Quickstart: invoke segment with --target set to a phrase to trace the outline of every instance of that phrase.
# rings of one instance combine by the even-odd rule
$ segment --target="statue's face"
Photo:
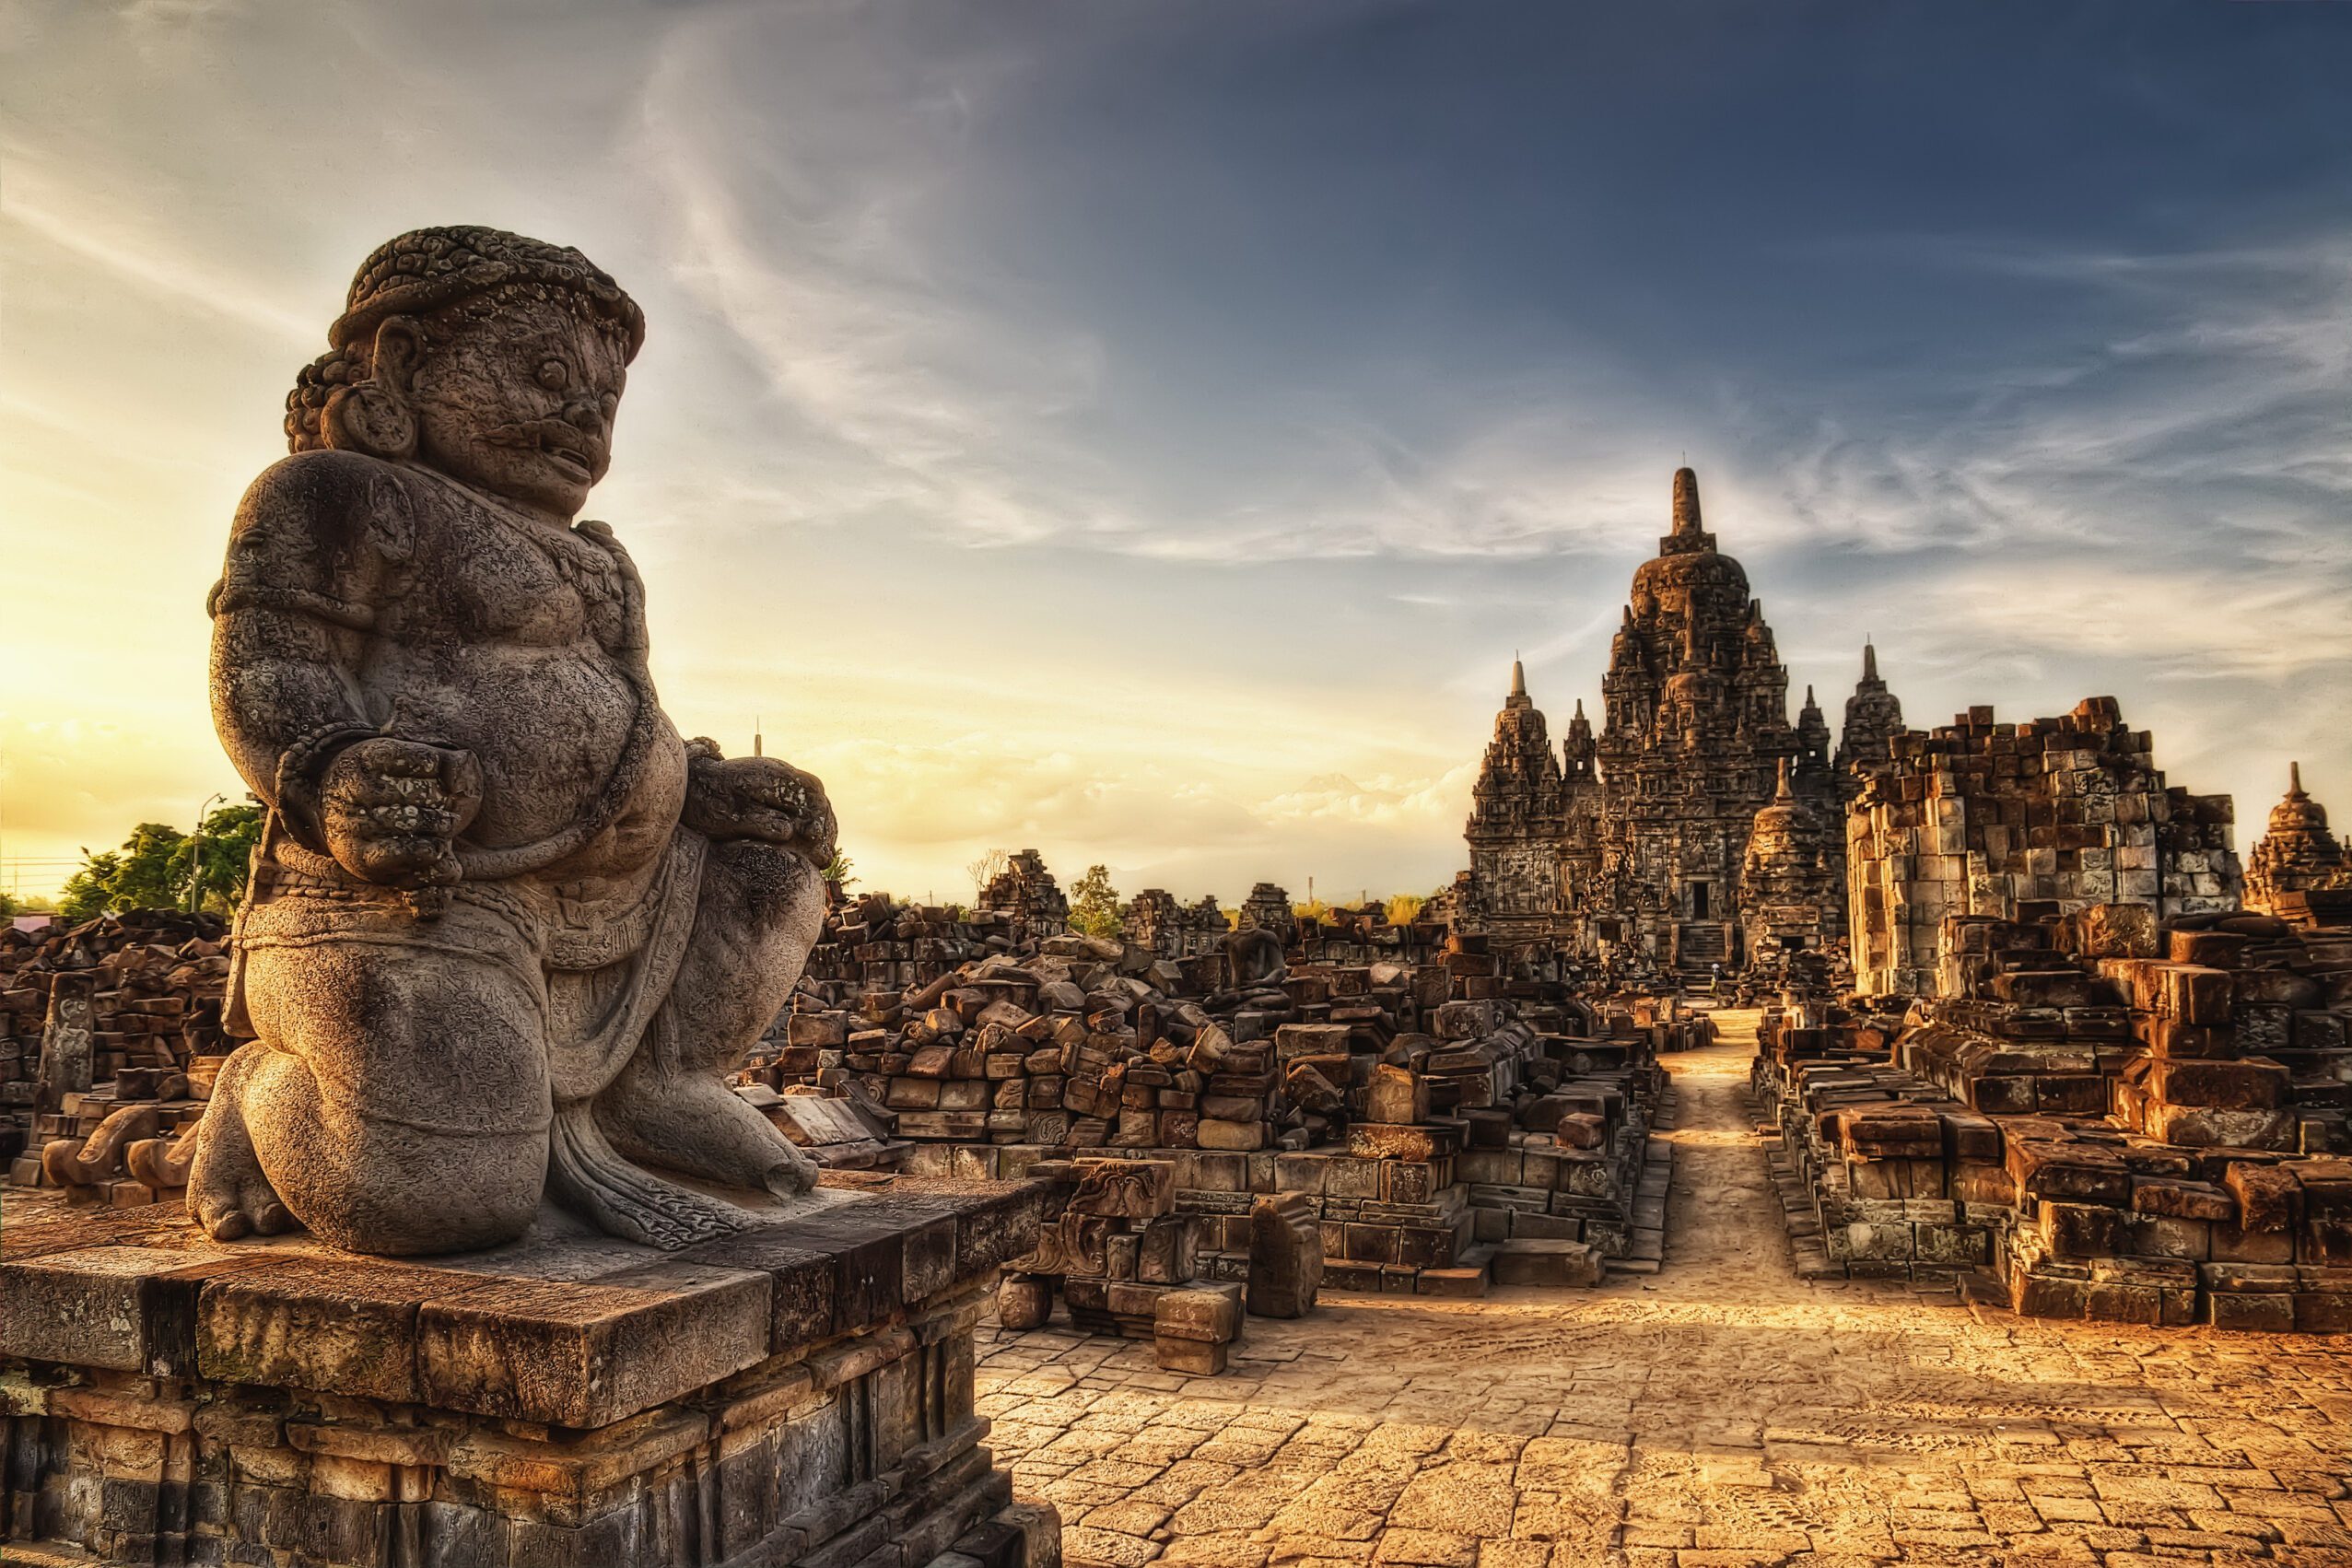
[[[506,310],[494,320],[465,324],[424,355],[415,370],[412,395],[417,417],[419,459],[462,483],[568,522],[609,468],[613,425],[626,380],[624,348],[614,338],[554,303],[533,302]]]

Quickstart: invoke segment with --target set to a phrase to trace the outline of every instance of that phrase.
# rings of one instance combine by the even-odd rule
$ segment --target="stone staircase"
[[[1720,922],[1694,921],[1679,926],[1677,946],[1677,966],[1684,975],[1708,976],[1715,964],[1729,965],[1730,955],[1727,926]]]

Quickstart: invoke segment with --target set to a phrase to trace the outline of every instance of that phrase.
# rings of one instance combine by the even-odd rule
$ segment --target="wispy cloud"
[[[2337,200],[2352,146],[2329,113],[2352,49],[2297,60],[2243,46],[2281,6],[2169,13],[2136,60],[2004,80],[2000,111],[1949,42],[2010,47],[1972,13],[1851,25],[1817,7],[1775,17],[1840,85],[1801,113],[1720,31],[1694,36],[1676,7],[1292,6],[1270,9],[973,4],[366,6],[51,2],[0,10],[13,89],[0,113],[0,254],[9,287],[0,501],[43,524],[12,557],[64,588],[13,606],[0,639],[20,668],[76,647],[74,688],[11,692],[10,832],[101,840],[217,778],[201,699],[202,602],[235,495],[277,451],[277,401],[368,247],[411,223],[487,220],[583,245],[653,313],[611,486],[598,497],[653,578],[665,696],[714,729],[763,713],[831,783],[870,875],[902,886],[991,842],[1025,842],[1193,893],[1276,877],[1434,886],[1456,861],[1469,777],[1515,646],[1556,726],[1597,681],[1628,571],[1665,526],[1667,473],[1686,451],[1794,660],[1831,708],[1868,628],[1917,721],[1976,702],[2057,704],[2115,688],[2200,786],[2273,793],[2276,747],[2352,778],[2352,742],[2321,718],[2352,703],[2352,246]],[[88,584],[140,611],[90,628]],[[1710,89],[1660,100],[1668,76]]]

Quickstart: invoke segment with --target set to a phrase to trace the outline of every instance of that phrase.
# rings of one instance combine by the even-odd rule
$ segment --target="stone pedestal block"
[[[0,1238],[0,1399],[9,1459],[0,1525],[8,1560],[481,1566],[807,1564],[813,1568],[920,1568],[952,1553],[998,1568],[1049,1568],[1059,1560],[1059,1523],[1050,1508],[1016,1506],[973,1408],[973,1328],[1001,1264],[1035,1247],[1047,1187],[840,1173],[827,1177],[815,1214],[665,1256],[634,1244],[543,1226],[515,1244],[481,1253],[392,1264],[339,1255],[301,1235],[218,1244],[162,1205],[12,1224]]]

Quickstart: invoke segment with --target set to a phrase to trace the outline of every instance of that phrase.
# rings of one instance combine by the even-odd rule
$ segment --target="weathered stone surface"
[[[1071,1211],[1095,1216],[1146,1220],[1169,1213],[1174,1207],[1174,1164],[1164,1160],[1100,1160],[1078,1162],[1078,1186],[1067,1202]]]
[[[791,989],[820,923],[834,819],[817,781],[767,757],[724,759],[708,741],[684,742],[662,714],[647,669],[644,591],[612,529],[574,520],[606,467],[625,367],[643,336],[642,315],[614,283],[577,252],[484,228],[403,234],[368,258],[322,356],[287,399],[291,457],[261,475],[240,504],[213,612],[213,703],[224,746],[269,812],[266,849],[239,928],[242,984],[228,1005],[231,1028],[252,1036],[219,1073],[189,1179],[190,1210],[220,1240],[300,1223],[350,1251],[399,1254],[465,1250],[519,1235],[548,1191],[607,1231],[663,1246],[682,1246],[755,1223],[740,1209],[649,1172],[642,1161],[765,1197],[805,1191],[814,1166],[720,1078],[755,1042]]]
[[[197,1296],[206,1281],[253,1265],[256,1261],[211,1249],[202,1252],[132,1245],[103,1245],[46,1253],[7,1266],[5,1309],[0,1309],[0,1355],[158,1375],[180,1375],[193,1372]]]
[[[1003,1328],[1019,1331],[1043,1327],[1050,1320],[1053,1299],[1052,1282],[1048,1277],[1013,1272],[1007,1275],[1000,1286],[998,1295],[999,1322]]]
[[[1036,1210],[998,1184],[829,1174],[823,1254],[786,1247],[790,1229],[750,1231],[708,1245],[737,1249],[729,1267],[572,1230],[431,1269],[349,1258],[303,1237],[217,1245],[159,1209],[135,1232],[104,1212],[89,1216],[96,1247],[41,1249],[0,1262],[0,1407],[11,1422],[11,1486],[48,1501],[0,1512],[12,1559],[345,1562],[407,1562],[421,1527],[429,1560],[648,1567],[685,1561],[929,1562],[955,1549],[986,1562],[1055,1561],[1049,1514],[1003,1515],[1010,1478],[990,1469],[972,1399],[972,1328],[995,1261],[960,1269],[959,1217],[980,1216],[983,1241]],[[826,1315],[778,1352],[772,1297],[822,1281]],[[844,1266],[872,1262],[888,1285],[831,1286]],[[870,1316],[841,1319],[844,1300]]]
[[[770,1281],[766,1274],[673,1260],[574,1284],[521,1281],[493,1283],[446,1302],[427,1302],[417,1320],[418,1393],[423,1401],[437,1408],[574,1427],[600,1427],[700,1388],[765,1359],[770,1346]]]
[[[1498,1245],[1492,1264],[1492,1281],[1499,1285],[1527,1285],[1586,1288],[1599,1284],[1604,1262],[1595,1250],[1584,1243],[1562,1239],[1513,1239]]]
[[[426,1301],[449,1304],[488,1284],[478,1277],[446,1270],[357,1262],[336,1258],[292,1258],[213,1280],[201,1293],[197,1309],[197,1367],[204,1376],[225,1383],[299,1389],[412,1403],[423,1398],[418,1376],[418,1315]]]
[[[1248,1271],[1244,1300],[1249,1315],[1282,1318],[1303,1317],[1316,1305],[1324,1271],[1324,1248],[1317,1206],[1304,1193],[1287,1192],[1255,1199],[1249,1216]]]

